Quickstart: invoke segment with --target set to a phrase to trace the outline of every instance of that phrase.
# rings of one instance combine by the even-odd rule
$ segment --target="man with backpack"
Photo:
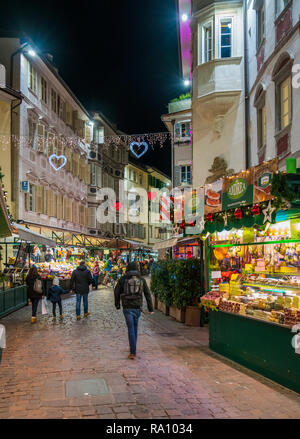
[[[76,316],[77,320],[81,320],[81,300],[83,297],[84,313],[84,317],[87,317],[91,314],[88,310],[88,295],[90,291],[90,287],[93,283],[93,279],[91,273],[86,266],[84,261],[81,261],[79,266],[73,272],[71,277],[70,288],[70,293],[73,289],[76,294]]]
[[[136,263],[133,262],[128,264],[125,275],[120,278],[114,290],[115,300],[115,305],[117,309],[120,309],[120,299],[122,302],[123,312],[128,329],[128,333],[130,350],[129,359],[134,359],[136,355],[136,349],[138,329],[138,321],[141,314],[141,310],[143,303],[143,293],[146,299],[148,308],[150,314],[153,314],[153,306],[149,288],[145,279],[141,276]]]

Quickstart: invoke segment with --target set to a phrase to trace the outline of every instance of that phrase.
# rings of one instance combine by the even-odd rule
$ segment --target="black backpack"
[[[128,279],[125,279],[124,288],[124,293],[122,294],[123,298],[127,299],[136,299],[141,296],[142,296],[143,292],[143,279],[137,276],[133,276]]]

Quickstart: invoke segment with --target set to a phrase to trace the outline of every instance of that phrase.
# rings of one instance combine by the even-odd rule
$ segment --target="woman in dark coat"
[[[33,267],[31,267],[28,274],[26,278],[27,290],[27,295],[30,300],[31,300],[32,306],[32,316],[31,323],[35,323],[36,321],[36,316],[39,300],[43,298],[43,293],[39,293],[35,291],[34,290],[34,286],[35,282],[37,279],[41,280],[41,278],[38,273],[37,269],[34,265]]]

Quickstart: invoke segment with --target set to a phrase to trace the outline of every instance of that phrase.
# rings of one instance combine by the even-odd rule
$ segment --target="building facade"
[[[8,83],[22,94],[23,100],[13,113],[12,130],[14,141],[12,152],[12,201],[15,207],[15,219],[30,225],[77,233],[88,233],[88,213],[87,196],[90,179],[90,169],[88,163],[88,156],[93,133],[93,128],[90,122],[90,116],[59,75],[57,70],[53,65],[51,56],[39,54],[38,50],[30,40],[21,40],[17,38],[0,38],[0,61],[5,67],[8,74]]]
[[[189,187],[193,184],[192,175],[192,164],[193,157],[191,135],[191,99],[188,94],[172,101],[168,104],[169,113],[160,117],[173,137],[172,148],[172,186],[180,188]]]
[[[297,157],[297,167],[300,167],[300,125],[297,121],[300,98],[300,82],[299,78],[300,66],[300,38],[299,34],[300,24],[300,2],[296,0],[253,0],[248,2],[247,7],[248,62],[249,68],[249,113],[250,167],[276,157],[279,157],[279,167],[284,167],[286,157]]]
[[[105,138],[110,136],[115,137],[121,134],[114,125],[110,122],[99,112],[92,112],[93,122],[93,141],[91,145],[91,150],[89,155],[90,173],[90,184],[88,190],[89,222],[89,234],[101,237],[106,237],[111,238],[115,236],[126,236],[126,225],[119,223],[118,212],[116,212],[118,222],[114,223],[109,222],[100,224],[97,218],[97,209],[102,202],[97,196],[98,190],[102,188],[110,188],[114,190],[116,195],[116,202],[119,202],[119,184],[123,182],[125,175],[125,167],[128,162],[128,152],[126,146],[122,143],[114,145],[110,142],[106,143]]]
[[[209,181],[210,173],[214,175],[219,162],[225,163],[228,169],[235,172],[245,169],[246,164],[245,143],[245,120],[244,45],[243,22],[243,1],[207,1],[196,0],[192,2],[191,21],[191,61],[192,83],[192,125],[193,147],[193,183],[196,188]]]

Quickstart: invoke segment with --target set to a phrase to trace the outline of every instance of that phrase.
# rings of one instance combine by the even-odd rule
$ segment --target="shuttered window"
[[[36,211],[38,213],[43,213],[43,189],[45,189],[41,186],[36,186],[36,203],[35,201]]]
[[[54,133],[49,132],[48,135],[48,157],[50,157],[53,153],[54,155],[55,145],[55,137]]]
[[[85,223],[85,208],[84,206],[80,204],[79,209],[79,223],[80,225],[84,225]]]
[[[90,207],[89,210],[89,227],[94,228],[96,228],[96,207]]]

